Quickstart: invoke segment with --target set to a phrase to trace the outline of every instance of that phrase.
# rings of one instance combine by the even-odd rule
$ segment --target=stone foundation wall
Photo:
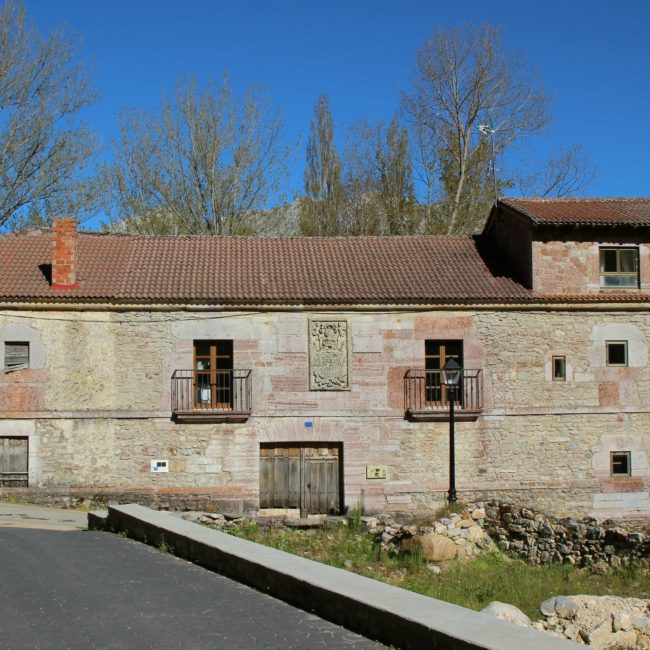
[[[487,503],[485,528],[491,537],[502,550],[537,564],[548,564],[552,562],[561,562],[580,566],[591,565],[602,562],[617,566],[631,561],[646,560],[650,557],[650,538],[643,532],[630,530],[591,518],[575,519],[557,519],[535,510],[497,502]]]

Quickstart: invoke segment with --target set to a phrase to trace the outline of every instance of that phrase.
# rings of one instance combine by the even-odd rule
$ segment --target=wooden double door
[[[0,437],[0,487],[28,487],[28,437]]]
[[[309,514],[340,514],[342,505],[342,445],[338,443],[275,443],[260,445],[260,508],[299,509],[303,517]]]

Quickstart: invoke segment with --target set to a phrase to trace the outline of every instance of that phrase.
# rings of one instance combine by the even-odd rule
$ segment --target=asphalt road
[[[238,650],[243,649],[291,649],[332,648],[368,650],[383,646],[240,584],[145,545],[107,533],[82,531],[67,532],[6,527],[0,527],[0,648],[15,650],[55,650],[101,648]]]

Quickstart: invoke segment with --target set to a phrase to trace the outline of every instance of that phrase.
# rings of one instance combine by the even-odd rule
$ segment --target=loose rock
[[[520,610],[515,606],[497,601],[493,601],[481,611],[484,613],[509,622],[525,627],[531,627],[530,619]]]

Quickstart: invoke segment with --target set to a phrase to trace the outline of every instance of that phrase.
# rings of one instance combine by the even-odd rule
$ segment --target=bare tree
[[[302,234],[314,236],[328,236],[346,234],[346,228],[342,218],[346,200],[344,187],[342,181],[341,162],[334,143],[334,125],[328,97],[321,94],[315,105],[306,152],[305,187],[305,195],[300,202],[299,228]]]
[[[192,81],[177,84],[174,97],[163,99],[160,115],[136,110],[123,111],[121,118],[121,137],[118,144],[115,163],[111,171],[113,192],[118,209],[113,219],[122,230],[151,234],[195,234],[218,235],[256,234],[260,228],[260,211],[286,171],[287,151],[280,146],[282,123],[278,112],[272,109],[267,94],[258,87],[249,88],[242,103],[237,101],[226,79],[218,87],[210,81],[203,91]]]
[[[81,180],[81,173],[94,150],[96,142],[92,134],[83,127],[78,118],[79,111],[94,100],[85,71],[75,60],[75,43],[60,30],[43,39],[28,23],[22,6],[8,2],[0,7],[0,227],[11,227],[22,222],[43,220],[50,214],[73,213],[78,217],[83,211],[91,208],[96,198],[89,179]]]
[[[491,129],[497,155],[503,152],[517,137],[539,132],[549,121],[548,104],[545,94],[532,71],[525,67],[521,60],[510,56],[503,47],[500,30],[487,24],[477,27],[471,25],[461,29],[437,30],[417,53],[416,73],[412,92],[403,94],[403,105],[415,128],[424,178],[430,183],[433,179],[431,170],[440,169],[438,191],[447,235],[467,229],[468,223],[461,224],[461,208],[482,202],[477,198],[489,169],[483,151],[485,144],[478,127],[486,123]],[[472,180],[479,181],[478,188]],[[426,191],[433,191],[430,185]]]
[[[557,152],[551,156],[541,168],[527,175],[520,176],[517,181],[519,191],[523,196],[560,197],[574,196],[581,192],[594,180],[598,173],[598,169],[591,161],[586,153],[582,144],[578,143],[563,151]]]

